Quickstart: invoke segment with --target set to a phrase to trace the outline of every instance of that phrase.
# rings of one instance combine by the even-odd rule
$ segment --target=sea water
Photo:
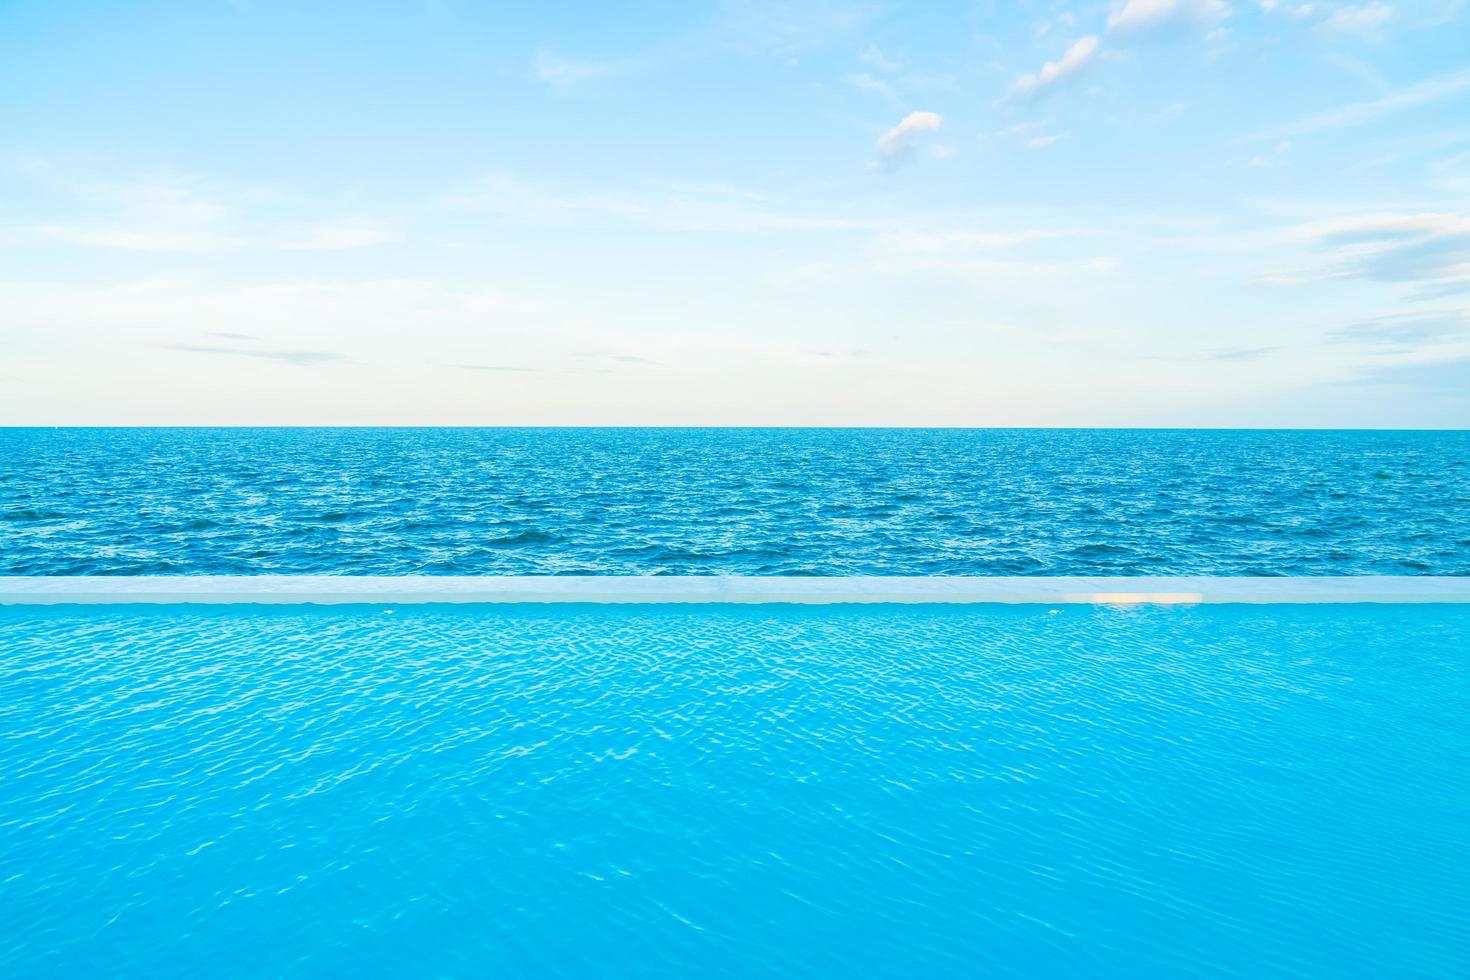
[[[1228,575],[1470,574],[1470,433],[1151,430],[532,429],[0,429],[0,574],[289,574]]]

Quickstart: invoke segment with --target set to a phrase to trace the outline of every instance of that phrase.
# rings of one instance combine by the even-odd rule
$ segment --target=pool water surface
[[[1470,606],[880,606],[0,606],[0,976],[387,976],[690,977],[1136,976],[1459,977],[1470,971],[1470,676]]]

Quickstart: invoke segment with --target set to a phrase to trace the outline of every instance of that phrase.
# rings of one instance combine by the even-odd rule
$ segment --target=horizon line
[[[0,430],[165,429],[193,430],[210,429],[541,429],[550,430],[623,429],[672,430],[863,430],[1040,431],[1176,431],[1341,432],[1470,432],[1470,422],[1459,426],[1200,425],[1061,425],[855,424],[630,423],[614,424],[546,423],[149,423],[105,423],[33,423],[0,423]]]

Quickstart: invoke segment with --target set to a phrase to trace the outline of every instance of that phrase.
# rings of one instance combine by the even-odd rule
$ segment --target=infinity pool
[[[1470,606],[880,606],[126,606],[0,607],[0,976],[382,976],[691,977],[1140,976],[1465,977],[1470,960]]]

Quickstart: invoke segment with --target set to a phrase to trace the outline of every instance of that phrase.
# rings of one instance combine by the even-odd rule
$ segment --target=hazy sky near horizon
[[[770,424],[1470,426],[1470,7],[1459,1],[1118,0],[1092,4],[728,0],[724,2],[501,4],[448,0],[386,3],[255,0],[122,3],[0,0],[0,424]]]

